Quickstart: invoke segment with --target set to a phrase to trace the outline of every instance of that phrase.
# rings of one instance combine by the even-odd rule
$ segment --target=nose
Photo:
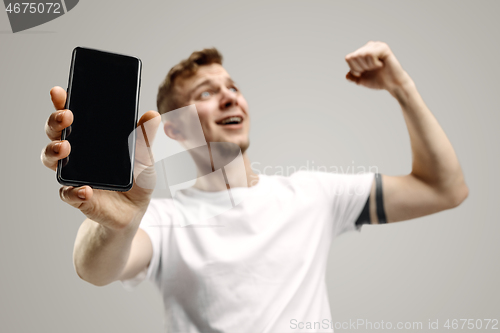
[[[220,108],[223,110],[230,108],[238,104],[237,101],[237,93],[232,91],[225,87],[224,86],[221,90]]]

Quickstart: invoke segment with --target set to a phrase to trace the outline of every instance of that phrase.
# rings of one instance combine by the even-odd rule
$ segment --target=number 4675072
[[[24,13],[28,14],[29,13],[33,14],[38,13],[51,13],[60,14],[60,7],[61,7],[60,3],[9,3],[6,8],[6,12],[18,14],[19,13]]]

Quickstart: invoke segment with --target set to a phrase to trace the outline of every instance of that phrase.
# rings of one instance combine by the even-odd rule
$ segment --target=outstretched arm
[[[370,42],[354,52],[347,55],[345,59],[350,67],[350,72],[345,76],[348,80],[372,89],[385,89],[400,103],[410,137],[413,160],[411,173],[403,176],[393,176],[381,175],[383,205],[387,222],[395,222],[415,218],[458,206],[468,195],[468,188],[464,180],[464,176],[455,152],[445,133],[431,112],[426,106],[413,81],[403,69],[387,44],[382,42]],[[378,223],[376,199],[376,185],[374,180],[369,205],[371,223]]]

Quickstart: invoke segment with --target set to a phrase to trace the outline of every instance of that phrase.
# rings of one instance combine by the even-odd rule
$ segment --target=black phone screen
[[[133,163],[135,144],[135,129],[137,118],[141,69],[141,62],[138,58],[90,49],[77,47],[73,53],[66,104],[66,108],[72,111],[74,117],[72,125],[65,130],[61,139],[67,139],[71,146],[71,151],[66,161],[60,161],[58,171],[58,180],[61,184],[74,186],[89,185],[96,188],[115,190],[127,190],[131,188],[133,181]]]

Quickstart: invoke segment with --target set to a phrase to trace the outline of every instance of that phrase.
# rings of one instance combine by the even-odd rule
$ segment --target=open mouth
[[[221,121],[217,122],[217,124],[226,126],[227,125],[237,125],[241,124],[243,120],[242,117],[238,116],[232,116],[222,119]]]

